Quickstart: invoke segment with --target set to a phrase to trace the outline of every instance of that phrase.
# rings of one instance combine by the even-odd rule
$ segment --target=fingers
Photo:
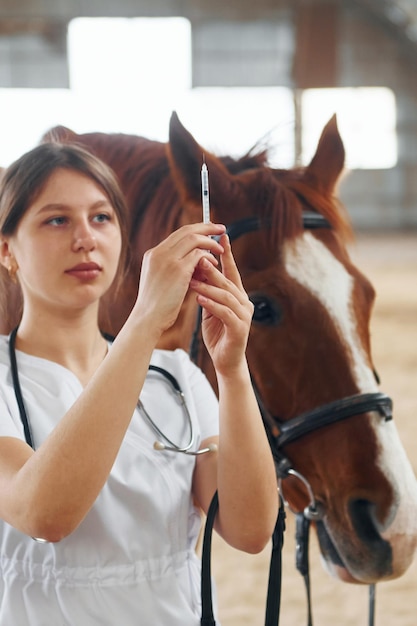
[[[241,284],[240,275],[239,278],[239,286],[235,284],[210,264],[206,259],[202,259],[198,265],[204,279],[196,280],[197,271],[194,278],[190,283],[190,287],[198,294],[200,303],[208,309],[214,314],[214,306],[219,313],[222,309],[228,309],[234,313],[239,319],[246,320],[251,319],[253,311],[253,306]],[[224,313],[218,316],[223,319]]]
[[[230,280],[238,287],[243,290],[243,286],[240,274],[235,262],[232,252],[230,240],[226,233],[221,236],[219,244],[220,243],[225,251],[221,254],[221,263],[223,274]]]
[[[221,272],[210,264],[206,258],[201,259],[192,277],[206,285],[206,288],[194,282],[189,285],[197,291],[204,290],[204,295],[211,297],[221,297],[220,291],[228,292],[233,295],[240,304],[246,304],[248,301],[248,297],[241,280],[240,275],[236,267],[233,257],[225,249],[225,253],[222,257],[222,270]],[[226,263],[223,263],[225,257],[228,257]],[[225,275],[227,270],[229,276]],[[212,289],[207,288],[211,285]],[[224,265],[228,266],[225,269]]]
[[[214,255],[221,255],[224,251],[223,246],[213,237],[222,235],[225,231],[225,226],[220,224],[214,224],[210,223],[206,224],[198,223],[184,226],[175,231],[165,239],[166,240],[159,245],[171,250],[175,250],[177,258],[183,258],[189,254],[192,250],[197,249],[212,253]]]
[[[222,272],[214,266],[205,258],[201,259],[190,285],[197,295],[197,301],[203,308],[203,339],[217,372],[231,372],[236,366],[240,367],[243,362],[251,325],[253,313],[253,306],[244,288],[231,251],[230,243],[226,235],[219,239],[224,251],[221,255]]]
[[[182,227],[172,233],[156,246],[145,253],[142,267],[152,267],[152,275],[158,275],[176,276],[178,280],[185,279],[188,283],[202,258],[206,258],[212,265],[218,265],[217,257],[224,253],[223,247],[213,236],[222,234],[226,228],[222,225],[216,224],[190,224]]]
[[[220,298],[207,296],[203,293],[198,292],[197,299],[198,303],[205,309],[205,311],[215,317],[223,323],[225,327],[231,328],[237,323],[244,323],[244,328],[249,328],[252,315],[251,314],[251,306],[244,306],[229,294],[229,297]]]
[[[187,289],[192,275],[200,260],[205,257],[214,265],[218,264],[216,257],[221,255],[224,251],[223,247],[212,237],[223,233],[225,229],[224,225],[214,224],[190,224],[182,227],[172,233],[165,239],[144,254],[142,264],[141,281],[143,285],[146,275],[150,275],[151,279],[167,280],[171,281],[176,278],[177,282],[184,283]]]

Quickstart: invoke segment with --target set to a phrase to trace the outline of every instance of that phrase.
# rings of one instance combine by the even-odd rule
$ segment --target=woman
[[[182,227],[144,256],[136,304],[116,339],[111,343],[99,332],[98,313],[100,298],[123,273],[126,258],[125,207],[118,185],[105,165],[77,146],[44,143],[19,159],[5,171],[0,192],[0,262],[21,289],[24,304],[18,330],[0,340],[0,522],[1,541],[0,625],[39,626],[130,625],[152,626],[199,625],[199,564],[194,552],[200,524],[200,510],[206,512],[216,488],[220,497],[216,530],[232,546],[252,553],[261,550],[271,536],[277,513],[277,493],[274,466],[251,385],[244,353],[253,309],[242,286],[223,225],[195,224]],[[181,350],[171,352],[155,349],[163,332],[175,322],[188,289],[193,290],[203,310],[203,337],[218,376],[219,404],[205,378]],[[194,456],[167,449],[176,446],[209,451]],[[177,381],[183,391],[187,407],[182,406],[174,392]]]

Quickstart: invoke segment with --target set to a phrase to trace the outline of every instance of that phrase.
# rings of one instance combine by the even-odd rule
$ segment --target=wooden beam
[[[333,2],[326,2],[302,4],[297,8],[295,20],[296,28],[296,47],[293,66],[293,77],[297,89],[334,87],[338,85],[338,52],[339,30],[339,6]]]

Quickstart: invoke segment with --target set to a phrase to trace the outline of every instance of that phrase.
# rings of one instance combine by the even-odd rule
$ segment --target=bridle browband
[[[270,221],[268,218],[264,219],[257,216],[250,216],[234,222],[226,228],[226,233],[228,234],[230,241],[234,241],[241,236],[250,232],[256,232],[270,225]],[[310,211],[304,211],[302,217],[302,224],[304,229],[311,230],[322,228],[332,229],[330,222],[320,214]]]
[[[283,420],[273,416],[265,407],[255,382],[252,377],[252,383],[274,459],[278,479],[281,487],[281,481],[289,476],[293,476],[301,481],[306,489],[310,500],[309,504],[302,512],[297,514],[296,535],[296,564],[305,581],[308,609],[308,626],[312,626],[312,622],[308,554],[308,537],[310,522],[323,519],[325,512],[323,505],[316,500],[310,484],[304,476],[294,469],[293,464],[283,450],[286,445],[322,428],[334,424],[351,417],[375,411],[386,421],[392,420],[392,399],[384,393],[378,392],[352,395],[319,406],[287,420]],[[245,234],[270,227],[270,220],[251,215],[227,226],[226,232],[231,242]],[[332,229],[330,222],[320,214],[313,211],[305,211],[302,215],[302,225],[305,230]],[[199,336],[201,324],[201,307],[199,307],[195,327],[190,346],[189,353],[192,360],[197,363],[199,348]],[[369,588],[369,626],[374,625],[375,585],[371,584]],[[374,372],[377,382],[379,382],[376,372]]]

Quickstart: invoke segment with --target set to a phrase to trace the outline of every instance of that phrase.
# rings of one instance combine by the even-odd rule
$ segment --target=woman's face
[[[16,233],[3,243],[2,260],[4,265],[10,264],[6,257],[9,253],[16,261],[18,269],[17,274],[24,298],[24,306],[47,307],[71,311],[98,304],[99,298],[107,291],[116,274],[121,250],[121,232],[116,214],[105,193],[96,183],[86,176],[73,170],[57,169],[47,181],[42,191],[29,207],[19,224]]]

